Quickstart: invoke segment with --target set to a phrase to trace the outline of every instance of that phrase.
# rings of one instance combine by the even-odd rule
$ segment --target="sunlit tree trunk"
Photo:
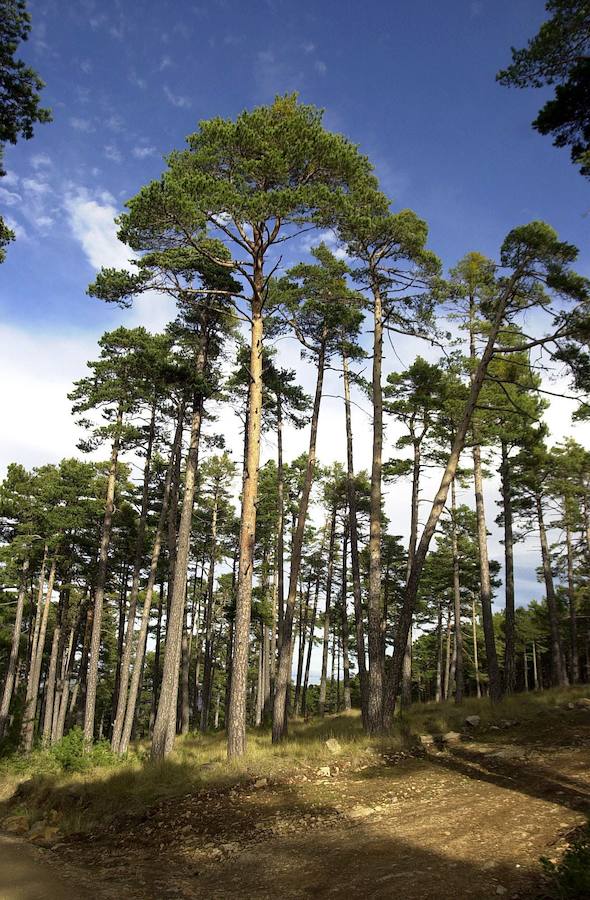
[[[322,661],[318,708],[319,716],[324,716],[326,703],[329,645],[331,614],[331,599],[333,580],[334,559],[335,553],[336,519],[337,510],[334,504],[331,517],[326,579],[324,622],[322,649]]]
[[[456,513],[456,495],[455,480],[451,486],[451,528],[453,563],[453,596],[455,639],[455,702],[460,705],[463,701],[464,685],[463,644],[463,637],[461,625],[461,600],[460,577],[460,565],[458,547]]]
[[[278,742],[286,735],[287,727],[286,705],[287,691],[290,679],[290,661],[293,648],[292,641],[292,626],[303,547],[304,534],[310,496],[315,468],[317,434],[324,375],[325,359],[325,335],[318,351],[316,387],[312,415],[307,463],[291,554],[291,563],[288,594],[284,613],[282,645],[279,654],[273,711],[273,742]]]
[[[115,436],[112,445],[108,477],[104,516],[102,528],[94,595],[94,610],[87,671],[84,722],[84,743],[87,748],[92,744],[94,736],[96,696],[97,692],[102,620],[107,574],[108,558],[110,545],[118,460],[121,437],[121,428],[123,420],[123,406],[120,402],[117,412]]]
[[[125,640],[121,661],[117,703],[114,721],[111,745],[114,752],[118,752],[124,723],[125,710],[127,706],[131,659],[132,655],[139,588],[140,575],[144,552],[145,533],[149,504],[149,494],[152,452],[155,435],[156,403],[154,399],[151,413],[143,476],[143,485],[141,506],[137,532],[131,591],[129,602]]]
[[[368,727],[367,719],[368,707],[368,685],[366,665],[365,633],[363,617],[360,569],[358,546],[358,531],[356,493],[354,475],[353,448],[353,440],[351,418],[350,379],[346,351],[343,347],[342,353],[344,388],[347,449],[347,498],[349,515],[351,566],[355,620],[355,631],[357,647],[357,662],[358,666],[361,701],[361,710],[364,727]]]
[[[372,381],[373,437],[370,500],[368,621],[368,647],[369,659],[367,724],[369,733],[374,734],[383,729],[384,665],[382,636],[383,622],[383,609],[381,585],[381,544],[382,524],[381,520],[383,419],[382,374],[382,356],[383,326],[382,299],[378,283],[374,281],[373,290],[373,360]],[[408,638],[409,628],[404,633],[404,649]]]
[[[55,556],[52,561],[47,586],[40,623],[39,632],[32,660],[27,689],[26,702],[21,731],[21,746],[26,753],[32,749],[33,742],[42,663],[49,612],[56,571],[56,561]]]
[[[504,526],[505,582],[505,643],[504,684],[506,692],[511,693],[515,688],[516,667],[515,660],[515,615],[513,518],[510,474],[510,462],[508,456],[508,449],[506,441],[502,441],[501,446],[502,459],[501,472],[501,482]]]
[[[574,575],[574,566],[572,540],[571,531],[568,523],[566,527],[567,572],[568,593],[570,626],[571,668],[571,679],[574,684],[579,681],[579,653],[577,633],[577,616],[575,586]]]
[[[170,611],[167,624],[166,647],[158,708],[153,730],[151,754],[153,759],[161,759],[172,750],[175,736],[179,675],[182,641],[192,518],[202,418],[202,397],[196,396],[193,402],[190,439],[185,469],[184,490],[177,546],[172,597],[169,606]],[[196,374],[201,377],[205,370],[207,351],[206,337],[202,334],[196,362]]]
[[[554,586],[549,549],[543,513],[542,500],[539,492],[535,496],[535,502],[541,549],[543,570],[550,627],[551,655],[551,668],[552,682],[554,686],[567,686],[567,676],[563,668],[558,606]]]
[[[239,544],[239,563],[231,670],[231,682],[227,725],[228,755],[230,759],[243,755],[246,748],[246,706],[251,606],[256,524],[256,509],[262,416],[262,383],[263,297],[264,291],[263,258],[262,253],[254,256],[253,280],[254,284],[254,294],[251,305],[250,381],[249,385],[245,459]],[[262,245],[262,234],[255,234],[255,240]]]

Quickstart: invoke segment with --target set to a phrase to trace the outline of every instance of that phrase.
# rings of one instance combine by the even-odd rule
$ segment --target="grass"
[[[284,778],[294,773],[333,763],[345,762],[352,766],[377,764],[380,753],[400,750],[415,743],[418,734],[465,730],[464,720],[467,715],[479,715],[486,741],[497,735],[488,727],[508,719],[520,723],[510,734],[522,740],[542,739],[548,728],[554,733],[556,720],[564,717],[566,704],[590,693],[588,686],[510,696],[493,708],[487,700],[467,699],[460,708],[450,702],[417,704],[397,719],[391,734],[378,738],[370,738],[363,733],[358,712],[291,723],[289,737],[283,744],[273,748],[269,730],[250,730],[248,737],[248,752],[241,760],[228,762],[226,758],[225,735],[221,732],[204,735],[192,734],[177,740],[175,750],[163,763],[150,762],[148,742],[139,742],[124,759],[112,756],[105,745],[100,745],[89,760],[82,755],[79,736],[65,738],[62,746],[50,751],[36,751],[27,757],[13,755],[0,762],[0,819],[6,815],[25,814],[31,824],[56,810],[62,833],[90,830],[118,815],[139,815],[152,805],[205,788],[217,789],[254,778]],[[342,749],[337,757],[331,755],[324,743],[331,736],[338,740]]]

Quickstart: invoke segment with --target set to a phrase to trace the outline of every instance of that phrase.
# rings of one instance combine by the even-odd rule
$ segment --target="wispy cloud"
[[[314,52],[316,48],[316,45],[312,42],[304,42],[301,46],[301,48],[305,54],[310,54]]]
[[[85,118],[77,117],[70,117],[69,122],[70,126],[76,130],[82,132],[86,133],[90,133],[95,130],[94,126],[90,120]]]
[[[22,198],[20,194],[6,189],[0,186],[0,198],[6,206],[15,206],[21,203]]]
[[[168,68],[172,67],[173,63],[169,55],[164,55],[161,59],[159,66],[159,71],[163,71]]]
[[[188,108],[193,104],[190,98],[186,96],[174,93],[168,86],[164,86],[163,90],[166,97],[172,105],[178,108]]]
[[[123,131],[125,126],[122,118],[118,115],[113,113],[103,122],[106,128],[116,133],[119,133]]]
[[[128,76],[128,80],[130,84],[143,90],[148,86],[146,80],[140,77],[133,69]]]
[[[116,163],[121,163],[123,158],[121,152],[118,147],[114,144],[105,145],[103,152],[105,157],[109,160]]]
[[[31,164],[34,169],[37,170],[49,167],[52,165],[50,157],[44,153],[39,153],[33,155],[31,159]]]
[[[140,159],[144,159],[156,155],[156,148],[153,146],[135,146],[132,150],[132,154],[135,158]]]
[[[322,75],[326,74],[327,70],[327,65],[321,60],[315,60],[314,67],[319,74]]]

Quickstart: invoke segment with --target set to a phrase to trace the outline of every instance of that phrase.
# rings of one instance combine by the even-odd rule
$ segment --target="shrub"
[[[545,858],[541,860],[544,870],[550,879],[551,887],[551,896],[559,900],[586,900],[590,895],[590,823],[580,830],[560,862],[556,864]]]
[[[84,737],[82,729],[78,727],[72,730],[50,750],[50,754],[65,772],[86,772],[96,767],[113,765],[119,761],[116,755],[112,753],[108,742],[102,741],[95,744],[86,752],[84,746]]]

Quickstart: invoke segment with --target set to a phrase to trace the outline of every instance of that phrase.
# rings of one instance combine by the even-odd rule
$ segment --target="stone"
[[[266,787],[268,784],[268,779],[264,777],[261,777],[255,780],[253,787],[256,789],[260,789]]]
[[[471,727],[475,728],[479,726],[481,720],[479,715],[472,715],[465,718],[465,723]]]
[[[499,884],[496,888],[496,894],[499,895],[505,895],[507,892],[507,888]]]
[[[423,747],[428,748],[432,747],[435,743],[434,736],[430,734],[423,734],[419,735],[418,739]]]
[[[330,771],[330,767],[326,766],[323,766],[318,769],[316,773],[318,777],[330,777],[331,772]]]
[[[48,846],[55,843],[59,835],[59,829],[55,826],[45,825],[37,830],[35,832],[30,839],[30,842],[41,846]]]
[[[586,698],[581,698],[575,702],[575,706],[580,709],[590,709],[590,699]]]
[[[371,807],[360,805],[355,805],[348,813],[348,817],[352,819],[360,819],[365,818],[372,815],[374,811]]]
[[[442,739],[445,744],[458,744],[461,740],[461,733],[450,731],[442,736]]]
[[[342,749],[340,743],[335,738],[331,738],[325,741],[325,745],[329,752],[335,755],[340,753]]]
[[[29,824],[27,816],[21,815],[14,815],[3,820],[2,825],[3,829],[9,833],[19,835],[26,834],[29,830]]]

